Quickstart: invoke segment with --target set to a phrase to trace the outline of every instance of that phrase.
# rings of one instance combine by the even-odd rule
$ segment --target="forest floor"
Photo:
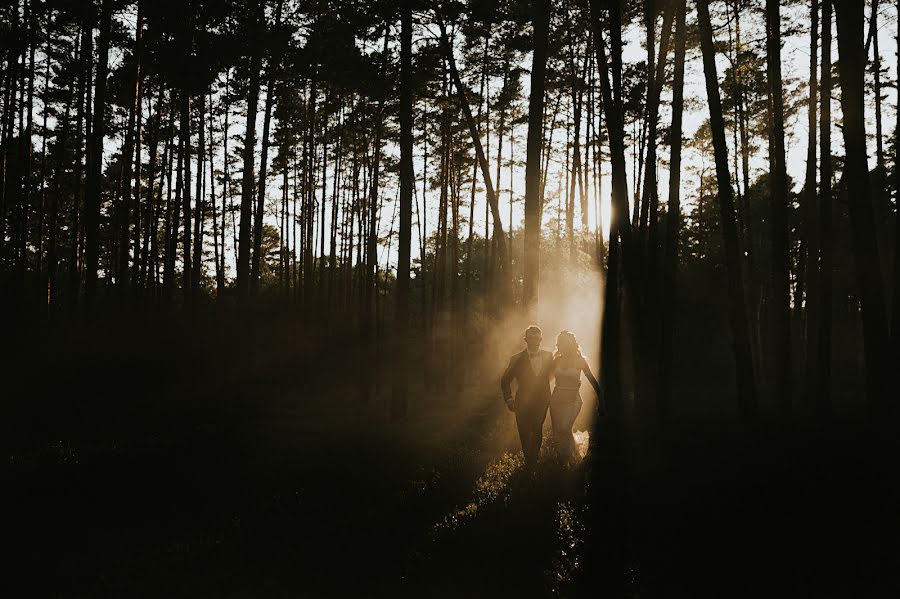
[[[523,470],[513,421],[490,382],[473,381],[457,395],[434,393],[415,382],[406,420],[390,425],[380,400],[361,403],[343,378],[346,364],[340,359],[319,361],[272,328],[259,333],[222,334],[213,321],[186,334],[177,326],[156,331],[157,338],[128,346],[120,327],[63,330],[46,336],[32,332],[15,343],[22,351],[6,362],[8,394],[2,405],[7,458],[2,467],[5,545],[16,552],[3,596],[102,597],[394,597],[560,597],[593,596],[586,584],[585,466],[560,466],[549,447],[535,471]],[[619,493],[625,534],[623,582],[628,597],[900,597],[900,496],[893,442],[875,442],[856,425],[823,437],[796,434],[785,440],[736,441],[728,427],[687,427],[666,445],[629,441]]]

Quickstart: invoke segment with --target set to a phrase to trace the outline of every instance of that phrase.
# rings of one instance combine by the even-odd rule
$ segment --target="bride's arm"
[[[582,361],[582,370],[595,391],[597,395],[598,399],[602,396],[602,391],[599,383],[593,374],[588,364],[587,360],[583,358]]]

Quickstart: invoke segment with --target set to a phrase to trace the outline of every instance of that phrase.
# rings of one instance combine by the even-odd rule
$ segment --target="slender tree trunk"
[[[236,289],[239,302],[245,303],[249,296],[250,282],[251,217],[253,197],[255,144],[256,138],[255,132],[260,81],[259,75],[261,59],[260,43],[253,44],[253,52],[250,58],[250,77],[248,89],[247,112],[247,120],[243,154],[243,171],[240,228],[240,239],[238,252]],[[258,0],[254,3],[253,12],[258,37],[262,35],[262,9]]]
[[[121,180],[122,189],[121,194],[122,199],[118,208],[118,250],[117,287],[121,296],[125,296],[129,290],[129,252],[131,216],[133,210],[132,203],[132,178],[134,173],[132,160],[136,147],[138,158],[140,154],[140,141],[135,138],[136,123],[140,123],[141,99],[141,52],[143,21],[142,4],[139,0],[135,37],[135,62],[134,79],[130,88],[131,93],[124,145],[122,153],[124,171]],[[139,196],[134,196],[136,205],[139,205]],[[136,244],[133,250],[138,251]],[[138,182],[140,175],[138,170]],[[137,260],[135,255],[135,266]],[[139,226],[136,221],[135,226]]]
[[[849,209],[854,261],[860,300],[865,350],[867,395],[872,416],[877,418],[885,407],[884,401],[888,393],[887,360],[889,348],[884,292],[871,198],[871,186],[868,172],[864,108],[865,104],[864,80],[865,58],[863,51],[863,5],[851,0],[834,0],[834,7],[837,26],[840,69],[841,102],[843,117],[843,133],[846,156],[844,176],[848,186],[855,191],[849,195]]]
[[[77,84],[73,81],[70,85],[68,99],[61,125],[61,133],[57,135],[54,153],[54,174],[53,189],[51,193],[48,230],[47,298],[48,315],[52,318],[56,311],[59,291],[57,287],[58,265],[59,207],[62,193],[62,186],[61,182],[64,171],[65,150],[71,129],[71,111],[73,103],[79,100],[76,90]],[[81,46],[82,36],[76,37],[75,58],[74,63],[78,65],[81,61],[81,53],[85,49]],[[0,143],[0,151],[2,151],[2,143]],[[80,160],[76,153],[75,159]]]
[[[142,212],[146,218],[150,206],[141,211],[141,193],[142,163],[141,159],[142,133],[141,105],[144,93],[143,80],[143,0],[138,0],[138,11],[136,31],[136,48],[135,52],[136,64],[136,82],[135,103],[136,121],[134,162],[133,175],[134,179],[133,210],[134,233],[133,242],[134,251],[133,270],[133,288],[136,293],[139,289],[142,265],[146,259],[143,255],[141,244],[142,223],[141,218]],[[153,172],[148,175],[152,182]]]
[[[251,265],[250,288],[250,295],[255,297],[258,293],[261,264],[262,259],[261,252],[262,237],[266,198],[266,185],[271,116],[274,99],[276,64],[274,49],[270,49],[268,53],[267,66],[267,88],[264,109],[264,121],[263,128],[259,180],[257,188],[257,200],[254,218],[253,253]],[[275,21],[275,28],[280,27],[283,0],[279,0],[276,6]]]
[[[191,166],[191,97],[186,89],[182,89],[182,95],[180,101],[180,132],[183,157],[182,163],[183,171],[182,204],[183,234],[183,263],[182,282],[183,292],[186,302],[192,297],[193,291],[191,287],[193,281],[192,268],[192,219],[191,186],[192,179]]]
[[[79,80],[79,86],[77,98],[77,127],[75,149],[76,162],[73,171],[73,195],[71,241],[71,252],[69,262],[69,302],[72,307],[77,307],[80,293],[82,246],[81,228],[82,198],[82,182],[87,161],[88,148],[85,148],[85,160],[82,159],[82,148],[90,128],[90,86],[93,60],[93,21],[88,10],[82,25],[82,70]],[[2,242],[2,231],[0,231],[0,242]]]
[[[805,387],[804,396],[805,408],[808,412],[815,409],[816,398],[819,340],[819,313],[821,301],[820,287],[819,248],[819,233],[817,176],[816,135],[817,118],[818,68],[817,51],[818,47],[819,7],[819,0],[810,0],[810,61],[809,84],[808,125],[809,130],[805,181],[803,195],[806,224],[807,272],[806,333]]]
[[[696,0],[710,120],[715,156],[721,224],[723,236],[729,292],[733,349],[735,360],[738,395],[738,407],[745,424],[754,424],[757,416],[756,383],[753,373],[752,357],[741,267],[733,194],[730,175],[728,171],[727,144],[716,69],[714,47],[707,0]]]
[[[197,128],[198,132],[197,161],[197,183],[195,192],[196,200],[196,206],[193,224],[194,230],[192,252],[191,290],[195,294],[200,291],[201,280],[203,269],[203,248],[205,209],[205,195],[204,191],[205,185],[205,131],[204,118],[206,111],[206,96],[202,91],[198,94],[199,100]]]
[[[893,362],[896,366],[900,360],[900,185],[896,184],[895,196],[895,238],[893,280],[893,298],[891,325],[891,335],[894,354]],[[900,177],[900,107],[896,111],[894,161],[895,177]],[[900,82],[900,27],[897,29],[897,81]],[[900,22],[900,0],[898,0],[896,6],[898,22]]]
[[[97,287],[99,263],[99,245],[101,198],[101,186],[105,107],[108,66],[109,43],[111,20],[111,0],[102,0],[100,11],[98,50],[99,58],[98,62],[94,97],[93,124],[89,138],[88,163],[85,198],[86,202],[86,300],[88,313],[93,313],[96,307]]]
[[[819,205],[818,221],[821,252],[819,295],[821,299],[818,314],[818,337],[816,395],[816,407],[818,412],[826,417],[830,414],[831,334],[832,311],[833,249],[832,235],[834,211],[833,207],[831,141],[831,119],[832,67],[832,0],[822,0],[822,30],[821,39],[822,53],[821,66],[819,143],[820,161]]]
[[[452,48],[443,22],[439,21],[442,42],[454,87],[475,148],[477,160],[480,166],[493,221],[493,234],[496,240],[505,241],[505,235],[500,215],[498,201],[494,189],[489,164],[482,146],[476,123],[456,66]],[[505,249],[505,243],[500,243],[498,247],[499,251],[499,265],[505,274],[504,279],[510,275],[510,269]],[[542,2],[549,2],[549,0],[538,0]]]
[[[540,270],[541,223],[542,199],[540,191],[541,173],[541,132],[544,103],[545,75],[548,49],[549,23],[551,15],[551,0],[535,0],[533,18],[533,52],[528,120],[528,131],[526,145],[525,204],[524,241],[525,245],[523,295],[523,306],[528,306],[537,301]]]
[[[36,25],[35,10],[31,1],[25,3],[25,19],[27,27],[25,42],[28,49],[28,69],[24,71],[24,54],[23,58],[23,74],[27,80],[23,80],[22,93],[27,115],[23,129],[20,115],[20,160],[22,165],[21,178],[21,201],[18,211],[18,275],[20,283],[20,291],[25,294],[26,288],[27,254],[28,246],[30,213],[32,208],[31,201],[33,166],[33,145],[32,141],[34,118],[34,97],[36,37],[35,33]],[[27,99],[24,97],[27,85]]]
[[[686,0],[674,0],[678,3],[675,30],[675,67],[673,79],[672,118],[672,125],[669,133],[671,150],[666,228],[666,246],[662,293],[661,333],[659,359],[659,384],[657,390],[657,416],[664,431],[669,428],[671,413],[673,345],[677,296],[676,284],[677,280],[679,235],[681,224],[680,197],[681,173],[682,125],[686,39]]]
[[[884,177],[885,165],[883,143],[882,108],[881,61],[879,49],[878,28],[878,0],[873,0],[870,21],[870,37],[872,41],[873,57],[872,68],[873,72],[876,134],[875,138],[876,144],[876,166],[879,178]],[[883,189],[879,187],[876,192],[882,195]],[[868,58],[868,43],[866,49],[866,61]],[[878,202],[879,208],[882,202]]]
[[[592,0],[591,8],[597,58],[604,116],[606,121],[611,167],[614,182],[611,190],[611,222],[619,221],[616,231],[620,238],[620,251],[624,274],[628,277],[629,265],[633,262],[632,231],[628,201],[627,180],[627,167],[624,144],[624,120],[621,102],[621,27],[611,24],[611,43],[612,53],[610,65],[607,60],[604,44],[600,35],[601,27],[599,17],[601,0]],[[612,72],[612,84],[608,77]],[[619,11],[611,9],[611,13]]]
[[[175,200],[167,205],[167,220],[166,265],[164,275],[165,296],[168,303],[172,301],[176,287],[175,276],[175,266],[178,241],[178,234],[180,227],[180,210],[184,184],[183,174],[184,170],[185,152],[183,146],[185,141],[179,135],[176,164]],[[170,154],[175,151],[174,126],[174,119],[173,117],[170,136],[172,137]],[[174,114],[175,110],[174,101],[170,111]]]
[[[774,344],[775,385],[776,405],[782,417],[789,417],[791,410],[791,384],[790,273],[790,254],[788,212],[789,193],[785,159],[783,99],[781,73],[781,26],[779,0],[766,0],[767,28],[767,69],[769,81],[769,103],[771,110],[773,160],[775,168],[770,179],[771,191],[773,232],[772,237],[772,273]]]
[[[225,194],[223,188],[222,217],[222,233],[220,242],[216,202],[214,156],[214,139],[212,94],[210,91],[209,96],[210,109],[209,114],[209,134],[208,155],[210,190],[210,195],[213,219],[214,252],[216,284],[216,294],[217,300],[222,300],[225,291],[224,270],[224,255],[225,251],[224,238],[225,214]],[[226,131],[222,136],[228,136]]]

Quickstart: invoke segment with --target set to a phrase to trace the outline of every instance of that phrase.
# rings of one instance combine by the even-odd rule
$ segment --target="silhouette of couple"
[[[526,329],[524,339],[527,346],[525,350],[512,356],[501,380],[501,390],[508,409],[514,413],[526,465],[531,466],[537,462],[542,442],[542,428],[549,407],[554,438],[558,449],[565,459],[577,458],[577,449],[572,429],[575,420],[583,405],[579,392],[583,372],[600,398],[600,387],[580,349],[577,339],[571,331],[564,330],[557,336],[555,353],[541,349],[542,330],[533,324]],[[517,391],[514,396],[510,384],[515,380],[517,384]],[[552,379],[556,379],[552,393],[550,385]]]

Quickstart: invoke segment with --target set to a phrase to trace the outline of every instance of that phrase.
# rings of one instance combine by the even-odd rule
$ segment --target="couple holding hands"
[[[549,407],[556,446],[566,459],[577,459],[577,449],[572,427],[583,403],[580,396],[581,376],[583,372],[600,398],[601,394],[600,386],[581,351],[575,335],[570,331],[564,330],[557,336],[555,352],[541,350],[542,330],[533,324],[525,330],[526,349],[512,357],[501,379],[501,390],[508,409],[514,413],[526,465],[531,466],[537,462],[542,442],[542,427]],[[513,396],[511,384],[514,379],[518,385],[517,393]],[[556,380],[551,393],[550,381]]]

